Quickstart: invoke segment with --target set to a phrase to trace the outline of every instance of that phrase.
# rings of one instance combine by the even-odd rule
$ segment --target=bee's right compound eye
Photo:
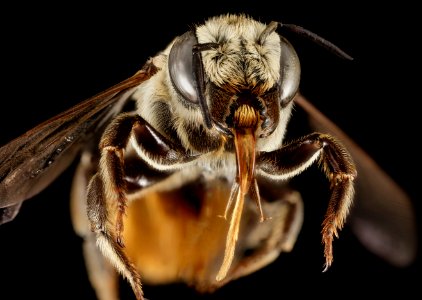
[[[193,72],[193,54],[192,49],[194,45],[198,43],[196,36],[192,31],[189,31],[177,38],[170,52],[168,65],[170,77],[174,87],[183,98],[192,103],[199,104],[199,98]]]
[[[299,59],[297,54],[292,45],[284,38],[280,36],[281,53],[280,62],[280,82],[279,82],[281,90],[280,98],[280,102],[282,107],[286,106],[295,96],[299,86],[301,69]]]

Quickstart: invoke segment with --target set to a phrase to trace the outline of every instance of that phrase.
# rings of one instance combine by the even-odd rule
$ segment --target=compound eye
[[[190,31],[178,37],[173,45],[169,55],[169,60],[168,65],[170,77],[173,85],[180,95],[190,102],[197,104],[199,103],[199,98],[193,73],[192,61],[193,57],[192,47],[198,43],[196,36],[192,31]]]
[[[292,45],[284,38],[280,36],[281,42],[280,72],[280,84],[281,90],[280,99],[282,107],[286,106],[295,96],[299,86],[301,69],[299,59],[297,54]]]

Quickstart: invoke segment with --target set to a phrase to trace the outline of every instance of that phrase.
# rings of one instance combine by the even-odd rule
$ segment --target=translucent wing
[[[124,104],[136,86],[148,79],[157,71],[154,65],[149,62],[138,72],[133,76],[56,116],[42,123],[0,148],[0,224],[9,221],[15,217],[23,201],[30,198],[44,189],[60,175],[70,164],[78,153],[92,138],[93,134],[122,109]]]
[[[307,114],[311,127],[315,130],[331,134],[339,138],[350,152],[357,166],[358,174],[356,185],[356,199],[348,222],[361,243],[373,252],[396,266],[406,266],[414,261],[417,249],[416,220],[411,201],[406,193],[378,166],[374,160],[370,157],[339,128],[318,110],[300,94],[295,99],[296,104],[300,106]]]

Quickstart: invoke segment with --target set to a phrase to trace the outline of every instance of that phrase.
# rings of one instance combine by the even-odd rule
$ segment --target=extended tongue
[[[256,142],[255,133],[259,118],[259,114],[255,109],[248,105],[244,104],[239,107],[235,112],[234,117],[234,139],[236,152],[237,172],[237,178],[233,185],[228,203],[227,204],[224,217],[227,217],[228,211],[235,202],[231,216],[230,223],[227,235],[226,244],[223,262],[217,275],[215,280],[220,281],[225,278],[233,260],[238,235],[245,197],[254,181],[254,174],[256,151]]]

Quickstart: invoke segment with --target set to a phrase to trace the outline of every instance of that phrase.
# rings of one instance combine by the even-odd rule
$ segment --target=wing
[[[416,256],[417,246],[416,221],[413,207],[410,199],[407,195],[357,144],[302,96],[298,95],[294,100],[307,114],[312,128],[318,131],[328,133],[339,138],[350,152],[357,166],[358,175],[356,182],[356,199],[351,213],[349,222],[354,232],[363,245],[392,264],[398,266],[406,266],[413,262]]]
[[[150,60],[144,67],[133,76],[56,116],[42,123],[0,148],[0,224],[9,221],[15,217],[22,202],[40,192],[56,179],[71,163],[77,154],[99,129],[121,110],[126,101],[137,86],[157,72],[157,69]]]

